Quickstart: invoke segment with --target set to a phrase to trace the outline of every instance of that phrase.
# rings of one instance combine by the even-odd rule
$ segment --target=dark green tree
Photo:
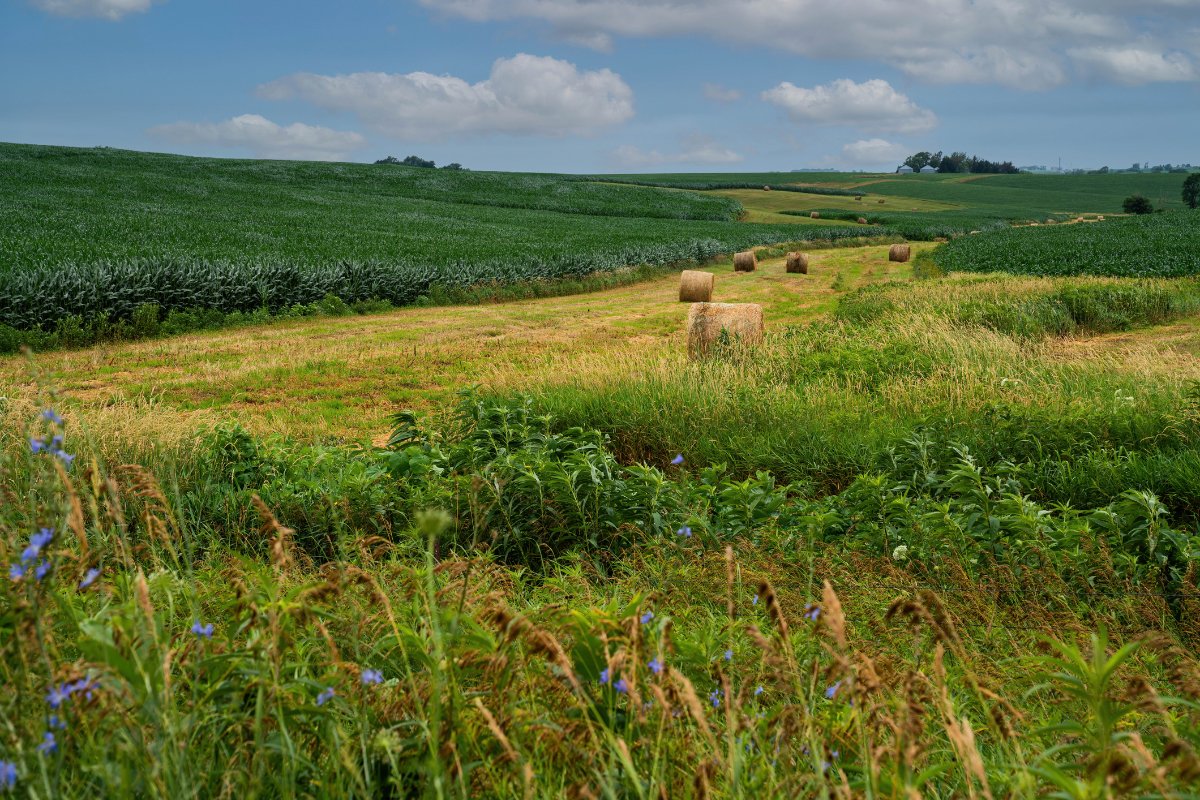
[[[1135,194],[1126,198],[1123,203],[1123,208],[1126,214],[1148,214],[1153,212],[1153,206],[1150,200],[1141,194]]]
[[[1200,204],[1200,172],[1191,174],[1184,180],[1182,191],[1182,200],[1192,209],[1196,209]]]

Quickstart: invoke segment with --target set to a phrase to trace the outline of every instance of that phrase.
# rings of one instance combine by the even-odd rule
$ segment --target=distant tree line
[[[918,172],[926,166],[933,166],[939,173],[957,173],[998,174],[1017,173],[1021,170],[1010,161],[999,162],[968,155],[964,152],[954,152],[946,155],[940,151],[936,152],[921,151],[908,157],[903,163]]]
[[[431,169],[436,168],[436,163],[432,160],[423,159],[415,155],[410,155],[402,160],[390,155],[373,163],[378,164],[389,164]],[[455,162],[443,166],[441,169],[452,170],[462,170],[465,168],[459,163]]]

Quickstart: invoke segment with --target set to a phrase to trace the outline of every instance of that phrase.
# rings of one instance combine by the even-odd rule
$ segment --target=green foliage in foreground
[[[518,797],[606,796],[623,797],[969,796],[1034,797],[1059,789],[1074,798],[1182,796],[1200,771],[1200,673],[1193,657],[1197,537],[1173,527],[1153,494],[1130,491],[1104,509],[1039,508],[1012,469],[987,473],[964,451],[936,468],[914,440],[909,481],[865,474],[837,498],[813,499],[764,475],[735,481],[717,467],[622,467],[596,432],[556,428],[524,407],[468,401],[457,424],[435,436],[402,419],[389,449],[356,453],[220,432],[175,473],[66,460],[81,438],[48,412],[28,432],[47,447],[3,456],[3,488],[27,499],[0,507],[0,560],[11,572],[0,584],[0,774],[11,788],[37,796]],[[1051,639],[1037,652],[1038,632],[1066,622],[1101,627],[1098,635]],[[457,514],[418,512],[436,500]]]
[[[1176,277],[1200,274],[1200,216],[1190,210],[1092,223],[1050,227],[998,229],[976,236],[960,238],[937,249],[933,255],[934,262],[944,271],[998,272],[1033,275],[1096,275],[1138,277]]]

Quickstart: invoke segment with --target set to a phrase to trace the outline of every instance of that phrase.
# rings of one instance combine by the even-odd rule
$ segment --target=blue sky
[[[749,171],[806,168],[889,169],[916,149],[955,150],[1027,164],[1128,167],[1132,162],[1200,162],[1200,0],[859,0],[855,3],[803,0],[290,0],[5,0],[0,11],[0,141],[115,147],[218,156],[368,161],[411,154],[480,169],[547,171]]]

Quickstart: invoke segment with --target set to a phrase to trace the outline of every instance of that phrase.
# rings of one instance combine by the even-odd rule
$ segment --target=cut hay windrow
[[[694,270],[684,270],[681,274],[681,279],[679,297],[680,302],[711,302],[715,281],[715,276],[711,273]]]

